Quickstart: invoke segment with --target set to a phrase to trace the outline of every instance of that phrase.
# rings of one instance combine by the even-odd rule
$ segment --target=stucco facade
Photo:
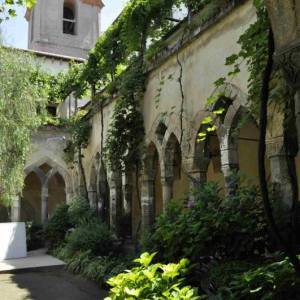
[[[228,69],[224,64],[226,58],[239,50],[237,42],[240,36],[251,23],[255,21],[255,11],[250,1],[246,1],[216,18],[213,22],[195,31],[193,38],[189,39],[180,49],[176,49],[176,42],[181,34],[175,33],[169,39],[170,50],[163,54],[149,70],[145,95],[141,102],[141,107],[144,119],[145,133],[144,167],[138,173],[133,169],[123,173],[111,170],[106,166],[101,164],[101,133],[103,129],[103,143],[106,138],[115,103],[114,98],[103,108],[103,121],[99,111],[89,119],[92,127],[88,145],[83,154],[83,163],[90,203],[110,225],[126,236],[135,237],[143,230],[152,225],[155,216],[162,212],[167,202],[172,198],[189,201],[187,193],[190,189],[207,180],[216,181],[223,189],[223,193],[229,193],[233,188],[229,175],[234,170],[239,170],[254,182],[258,182],[257,155],[259,133],[255,119],[250,118],[238,127],[239,119],[248,112],[247,105],[247,82],[248,76],[245,66],[241,66],[241,73],[229,84],[222,88],[222,96],[232,101],[227,108],[224,117],[218,124],[217,132],[213,134],[203,143],[197,142],[202,120],[211,113],[205,108],[205,101],[214,91],[214,81],[228,73]],[[68,135],[62,130],[50,128],[41,130],[34,138],[32,152],[26,164],[26,175],[33,171],[40,176],[41,185],[45,184],[39,197],[41,204],[40,212],[42,221],[47,219],[45,207],[49,204],[47,176],[48,172],[57,172],[64,180],[65,201],[68,201],[81,190],[82,180],[77,165],[66,165],[63,151]],[[268,179],[279,184],[283,199],[288,199],[290,191],[282,134],[282,117],[278,115],[273,125],[268,130],[268,152],[267,167]],[[183,120],[181,129],[180,111],[183,103],[178,82],[180,68],[177,59],[177,55],[183,66],[183,89],[185,97],[183,104]],[[43,173],[39,171],[46,163],[49,170]],[[158,99],[158,89],[162,80],[164,83]],[[295,164],[300,165],[298,157]]]
[[[38,0],[33,9],[27,12],[26,17],[29,23],[29,27],[28,48],[34,50],[68,56],[76,58],[86,58],[89,50],[94,46],[95,42],[99,35],[100,29],[99,23],[100,21],[100,11],[103,6],[102,1],[70,0]],[[72,11],[73,15],[74,31],[70,33],[64,31],[64,20],[66,20],[66,16],[64,14],[64,8],[67,7]]]

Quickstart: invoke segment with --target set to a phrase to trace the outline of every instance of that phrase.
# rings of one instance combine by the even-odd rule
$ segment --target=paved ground
[[[3,300],[99,300],[104,299],[105,293],[99,289],[97,285],[91,282],[85,280],[77,276],[72,275],[61,269],[50,270],[30,271],[21,273],[11,274],[0,274],[0,299]]]
[[[15,259],[0,261],[0,273],[12,273],[16,271],[23,270],[42,268],[55,267],[63,266],[66,264],[60,260],[56,258],[46,254],[46,249],[39,249],[39,250],[28,252],[28,256],[24,258]]]

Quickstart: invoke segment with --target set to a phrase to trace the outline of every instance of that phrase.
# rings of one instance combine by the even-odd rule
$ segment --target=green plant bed
[[[70,257],[78,252],[82,252],[89,251],[94,255],[108,255],[114,252],[114,240],[112,234],[107,225],[95,219],[90,222],[77,227],[67,235],[66,239],[66,243],[65,248],[69,253]]]
[[[180,299],[185,300],[183,299],[193,300],[200,299],[197,289],[190,287],[192,286],[185,285],[184,278],[188,271],[188,267],[189,263],[187,259],[181,259],[179,263],[172,263],[164,265],[159,263],[151,264],[153,258],[155,254],[144,253],[134,261],[140,265],[133,268],[125,273],[121,273],[116,276],[109,279],[108,283],[111,287],[109,295],[105,300],[141,299],[174,299],[172,300]]]
[[[213,183],[206,183],[198,190],[193,192],[194,202],[188,209],[181,203],[177,201],[172,201],[168,204],[165,212],[157,218],[153,230],[144,238],[143,249],[150,251],[157,251],[159,258],[165,261],[176,261],[183,257],[189,258],[193,263],[197,263],[202,256],[211,256],[220,259],[247,259],[251,257],[255,258],[264,255],[265,251],[268,246],[268,234],[267,225],[265,221],[262,202],[256,187],[248,187],[242,186],[237,188],[235,194],[224,198],[220,197],[218,187]]]
[[[130,257],[124,256],[96,256],[92,255],[91,251],[79,252],[75,255],[69,257],[69,253],[63,246],[56,249],[51,253],[66,262],[68,270],[73,273],[81,275],[100,284],[102,288],[108,289],[107,280],[113,276],[125,271],[133,266],[133,264]]]
[[[216,295],[217,299],[242,300],[272,299],[273,300],[295,300],[300,299],[300,278],[296,276],[294,269],[287,259],[277,260],[269,259],[263,263],[248,265],[244,262],[228,262],[224,264],[220,264],[213,267],[210,274],[211,280],[215,282],[217,286],[217,290]]]
[[[52,217],[50,219],[45,230],[45,237],[49,245],[50,249],[52,249],[58,246],[64,241],[65,237],[66,234],[71,227],[72,226],[68,214],[69,205],[65,204],[62,204],[57,206],[54,212]]]

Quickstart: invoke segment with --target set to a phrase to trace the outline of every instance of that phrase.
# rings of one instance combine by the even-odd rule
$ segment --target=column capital
[[[284,146],[284,138],[283,136],[279,136],[279,137],[274,138],[271,140],[267,141],[266,150],[266,154],[268,158],[275,156],[279,156],[287,154],[286,153]]]
[[[294,89],[300,89],[300,39],[298,39],[286,47],[279,49],[280,50],[275,53],[275,60],[278,65],[282,68],[284,76],[288,84]]]

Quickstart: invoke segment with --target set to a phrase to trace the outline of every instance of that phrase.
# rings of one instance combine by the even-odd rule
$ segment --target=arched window
[[[65,2],[64,4],[63,15],[63,33],[66,34],[75,35],[76,18],[75,17],[75,9],[74,4],[73,4],[69,2]]]

